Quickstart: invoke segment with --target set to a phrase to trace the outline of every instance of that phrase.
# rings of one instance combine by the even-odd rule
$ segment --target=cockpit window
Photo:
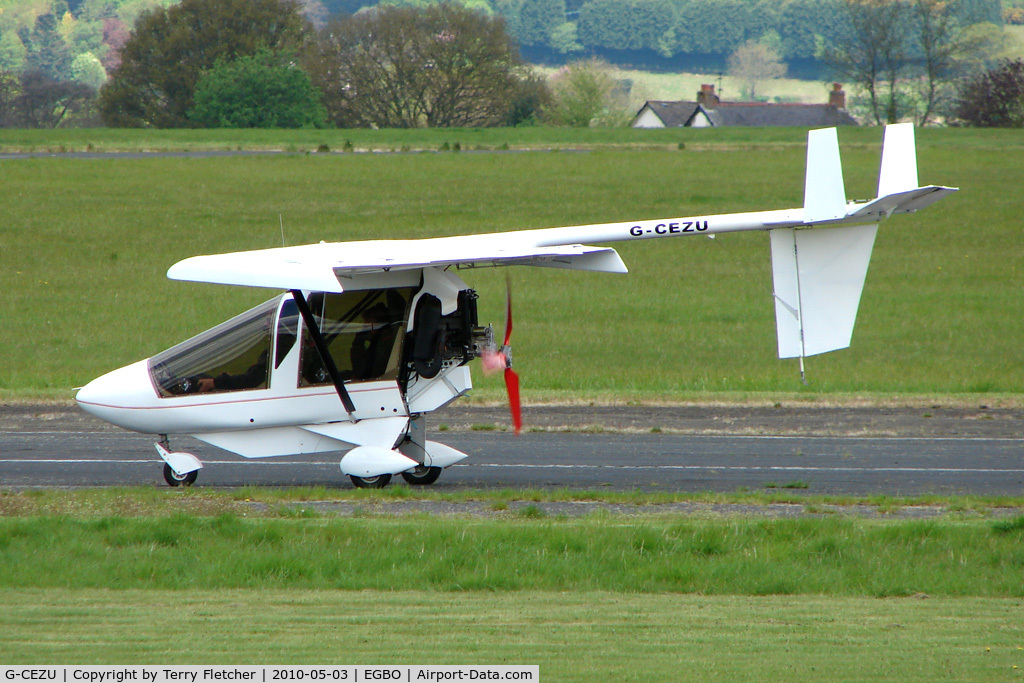
[[[313,293],[308,301],[341,377],[345,381],[365,381],[387,379],[397,379],[400,365],[401,345],[404,336],[408,309],[414,288],[394,288],[381,290],[356,291],[339,294]],[[311,339],[308,330],[304,330],[300,361],[301,367],[299,386],[328,385],[331,380]]]
[[[269,362],[273,324],[280,299],[276,298],[156,355],[149,362],[149,370],[155,386],[162,397],[167,397],[193,393],[224,392],[267,388],[269,384]]]

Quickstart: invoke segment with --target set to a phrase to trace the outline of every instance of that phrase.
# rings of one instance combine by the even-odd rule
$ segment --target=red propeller
[[[513,326],[511,285],[510,279],[506,277],[506,319],[504,341],[500,350],[493,347],[484,350],[481,356],[484,372],[489,373],[503,369],[513,423],[516,435],[521,432],[522,424],[521,404],[518,374],[512,369],[512,358],[510,342]]]

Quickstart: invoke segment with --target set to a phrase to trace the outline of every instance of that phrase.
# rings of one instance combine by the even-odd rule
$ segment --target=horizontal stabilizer
[[[957,191],[957,188],[938,186],[927,186],[899,192],[880,197],[860,207],[855,211],[851,212],[848,217],[855,218],[884,218],[894,214],[914,212],[927,206]]]
[[[770,231],[779,358],[804,357],[849,347],[857,312],[877,229],[877,224],[808,230],[778,229]]]

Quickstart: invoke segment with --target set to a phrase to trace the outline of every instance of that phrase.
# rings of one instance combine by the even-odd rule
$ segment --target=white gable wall
[[[645,105],[631,126],[637,128],[665,128],[664,122],[654,113],[650,107]]]
[[[713,127],[713,124],[704,112],[698,109],[698,110],[691,119],[689,123],[689,127],[700,128],[709,127]]]

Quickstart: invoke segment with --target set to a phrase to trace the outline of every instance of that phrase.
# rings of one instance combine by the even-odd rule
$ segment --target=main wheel
[[[164,478],[167,484],[173,487],[182,486],[192,486],[196,480],[198,475],[198,469],[183,475],[180,475],[173,470],[170,465],[165,463],[163,473]]]
[[[360,477],[352,475],[349,475],[352,482],[357,488],[383,488],[390,482],[392,475],[390,474],[384,474],[373,477]]]
[[[420,465],[412,470],[400,473],[404,480],[412,485],[427,485],[432,484],[439,478],[443,468],[430,466]]]

